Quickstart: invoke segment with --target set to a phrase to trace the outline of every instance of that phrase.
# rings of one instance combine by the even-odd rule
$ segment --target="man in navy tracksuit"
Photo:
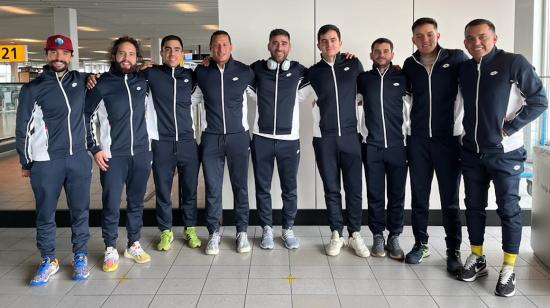
[[[128,37],[122,37],[114,41],[111,51],[111,70],[100,77],[95,88],[87,92],[85,117],[88,133],[88,147],[101,171],[100,178],[102,189],[102,234],[106,248],[103,266],[103,271],[114,271],[118,268],[119,257],[116,247],[118,234],[119,212],[122,190],[126,185],[127,215],[126,225],[128,240],[127,248],[123,255],[139,263],[150,262],[150,257],[142,248],[139,243],[142,222],[144,197],[151,168],[152,154],[151,154],[145,114],[146,110],[147,82],[142,76],[138,75],[136,63],[141,57],[139,45],[135,39]],[[96,131],[96,122],[99,122],[99,135]]]
[[[85,76],[77,71],[69,71],[68,66],[72,58],[73,48],[70,38],[62,35],[55,35],[48,38],[45,49],[48,65],[44,67],[44,72],[35,79],[22,87],[19,98],[16,123],[16,144],[22,168],[22,177],[29,177],[36,201],[36,238],[42,261],[35,276],[31,281],[31,285],[44,285],[59,269],[59,263],[55,256],[55,236],[56,231],[55,214],[61,189],[64,188],[67,198],[67,204],[70,212],[73,250],[74,256],[73,264],[74,272],[72,276],[74,280],[86,279],[89,275],[87,264],[87,244],[89,237],[88,219],[89,215],[89,198],[92,163],[86,151],[86,132],[83,119],[85,100]]]
[[[341,184],[341,172],[343,176],[344,187],[346,194],[346,208],[348,224],[349,244],[359,257],[368,257],[370,253],[359,233],[361,227],[362,213],[361,148],[357,128],[356,86],[357,76],[364,70],[358,58],[347,59],[339,51],[341,46],[340,33],[339,29],[333,25],[325,25],[320,28],[317,35],[318,41],[317,45],[322,54],[322,60],[310,68],[303,85],[304,96],[308,97],[312,96],[314,101],[313,112],[314,128],[313,137],[313,143],[318,169],[323,182],[327,212],[332,236],[330,242],[326,248],[327,255],[337,256],[345,242],[343,235],[344,220],[342,215]]]
[[[192,96],[193,104],[200,104],[203,110],[201,123],[202,135],[199,149],[204,173],[206,193],[206,220],[207,228],[210,234],[208,243],[205,250],[206,254],[218,254],[220,238],[219,228],[222,211],[222,189],[225,159],[227,159],[234,199],[235,217],[237,233],[237,251],[241,253],[249,252],[251,248],[247,238],[247,232],[249,214],[248,193],[248,169],[250,140],[247,119],[247,94],[254,82],[254,75],[250,67],[232,59],[231,54],[232,46],[230,37],[227,32],[220,30],[211,34],[210,47],[212,60],[208,66],[198,66],[195,71],[197,86]]]
[[[403,71],[407,77],[412,98],[412,105],[410,117],[411,123],[410,135],[407,141],[407,151],[410,170],[410,177],[412,196],[412,225],[415,238],[415,245],[406,257],[406,262],[412,264],[420,263],[424,258],[429,256],[427,225],[428,221],[430,193],[434,171],[438,180],[443,224],[446,233],[447,259],[447,270],[451,273],[457,273],[462,267],[459,250],[461,242],[461,224],[459,215],[460,151],[458,138],[462,131],[461,120],[460,95],[458,91],[458,69],[460,64],[468,58],[463,51],[441,48],[438,43],[437,22],[431,18],[420,18],[412,24],[413,40],[418,50],[404,62]]]
[[[466,24],[464,45],[473,58],[462,65],[460,69],[460,86],[464,99],[464,135],[462,139],[462,161],[465,190],[466,216],[470,243],[472,252],[466,261],[460,278],[465,281],[472,281],[481,276],[487,275],[486,262],[483,250],[484,235],[489,182],[493,181],[498,209],[497,210],[502,226],[502,236],[503,262],[495,291],[496,296],[512,296],[515,292],[515,283],[514,265],[520,246],[522,226],[519,202],[519,184],[526,152],[523,146],[523,127],[535,119],[547,108],[548,104],[543,85],[530,63],[521,55],[506,52],[495,47],[497,39],[494,24],[488,20],[477,19]]]
[[[200,247],[201,243],[196,234],[195,227],[197,220],[197,181],[199,166],[198,146],[195,140],[195,126],[191,101],[191,96],[194,84],[193,79],[193,71],[179,66],[183,56],[183,47],[181,39],[173,34],[163,38],[161,44],[161,53],[163,60],[163,65],[150,67],[142,72],[148,82],[150,93],[147,113],[152,142],[153,162],[152,168],[156,194],[156,214],[161,234],[157,250],[169,250],[174,238],[172,230],[172,208],[171,195],[174,172],[177,167],[178,172],[179,196],[179,205],[185,227],[184,235],[189,247]]]
[[[390,257],[399,260],[404,259],[404,253],[400,247],[398,237],[402,233],[406,177],[407,176],[406,137],[408,126],[408,106],[407,82],[406,77],[402,71],[393,67],[391,61],[393,57],[393,44],[390,39],[380,38],[372,43],[370,56],[373,63],[373,70],[359,74],[357,83],[359,100],[363,102],[362,133],[363,138],[362,149],[362,156],[367,186],[368,210],[368,219],[369,227],[373,235],[373,243],[371,255],[381,257],[385,256],[385,242],[383,231],[388,228],[389,234],[387,246]],[[388,184],[387,191],[388,205],[386,214],[385,207],[385,183],[386,179]]]
[[[273,163],[276,158],[281,186],[283,205],[282,238],[286,248],[291,249],[298,248],[299,243],[295,237],[292,228],[297,210],[297,175],[300,155],[299,126],[299,85],[303,78],[306,68],[297,62],[287,59],[290,48],[290,34],[284,29],[273,29],[270,34],[268,47],[271,57],[267,60],[260,60],[250,65],[255,75],[255,85],[257,100],[257,108],[251,148],[256,188],[256,201],[263,232],[260,247],[264,249],[270,249],[274,248],[272,225],[271,183],[273,175]]]

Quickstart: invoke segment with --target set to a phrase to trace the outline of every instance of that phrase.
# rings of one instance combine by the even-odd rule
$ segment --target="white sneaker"
[[[205,252],[208,255],[218,255],[219,253],[220,234],[217,231],[211,234],[210,234],[208,242],[206,247]]]
[[[260,244],[260,248],[265,249],[272,249],[274,248],[273,231],[271,227],[266,225],[263,229],[263,232]]]
[[[293,231],[290,227],[289,229],[283,229],[282,232],[282,238],[284,242],[285,247],[288,249],[295,249],[299,248],[299,242],[295,236]]]
[[[357,256],[365,258],[370,256],[370,254],[369,250],[366,245],[359,232],[353,232],[351,237],[349,239],[348,245],[355,250],[355,252]]]
[[[251,251],[251,249],[247,236],[247,232],[238,232],[236,238],[237,252],[240,253],[246,253]]]
[[[140,241],[136,241],[130,247],[125,250],[124,255],[127,258],[132,259],[136,262],[142,264],[142,263],[146,263],[151,261],[151,258],[149,254],[144,251],[139,242]]]
[[[333,230],[331,238],[330,241],[326,248],[326,251],[327,255],[332,256],[336,256],[341,253],[340,252],[342,247],[345,243],[345,242],[344,238],[340,236],[339,232],[337,230]]]

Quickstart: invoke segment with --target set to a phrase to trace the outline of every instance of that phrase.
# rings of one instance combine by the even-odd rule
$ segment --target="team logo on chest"
[[[349,67],[345,67],[344,70],[344,71],[348,71],[350,68]]]
[[[237,77],[232,78],[233,81],[236,81],[240,79]]]
[[[135,90],[140,91],[141,89],[141,87],[139,86],[135,88],[137,89]]]
[[[73,88],[77,86],[77,83],[75,82],[73,83],[72,84],[71,86],[73,87]]]
[[[450,64],[446,63],[445,64],[444,63],[442,67],[444,68],[446,68],[450,67]]]
[[[184,79],[184,82],[187,83],[189,82],[189,79]]]
[[[491,74],[489,75],[494,76],[498,74],[498,71],[493,71],[489,73]]]
[[[401,84],[397,83],[393,83],[393,86],[397,87],[398,86]]]
[[[291,73],[290,72],[286,74],[286,77],[289,77],[293,74]]]

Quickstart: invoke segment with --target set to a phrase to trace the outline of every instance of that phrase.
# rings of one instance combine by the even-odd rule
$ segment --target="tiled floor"
[[[338,257],[326,257],[323,246],[327,243],[330,233],[327,226],[296,226],[295,231],[301,241],[301,249],[288,252],[278,240],[274,250],[266,251],[259,248],[260,227],[249,227],[249,235],[254,242],[252,253],[236,254],[234,247],[235,228],[224,227],[220,254],[214,257],[205,255],[202,250],[190,249],[183,245],[180,227],[175,229],[178,235],[172,250],[163,253],[153,250],[157,235],[156,228],[143,228],[141,242],[152,255],[152,263],[141,265],[122,259],[119,269],[113,273],[102,273],[101,264],[103,246],[100,229],[94,227],[89,245],[91,274],[87,281],[77,282],[70,280],[72,258],[69,229],[59,229],[57,237],[58,257],[62,259],[62,269],[47,286],[30,288],[27,283],[34,273],[39,258],[35,247],[33,229],[0,229],[0,307],[122,307],[126,308],[145,307],[258,307],[262,308],[281,307],[333,308],[364,307],[515,307],[550,307],[550,275],[537,260],[529,246],[531,229],[524,228],[521,252],[517,262],[517,295],[509,299],[499,298],[493,295],[501,259],[500,244],[500,228],[492,227],[486,229],[486,252],[490,269],[489,276],[473,283],[466,283],[455,280],[446,273],[444,255],[444,233],[442,227],[430,227],[431,256],[421,265],[411,266],[385,258],[358,258],[346,247]],[[410,227],[406,227],[401,241],[404,248],[409,249],[413,242]],[[125,230],[120,228],[118,248],[121,252],[124,246]],[[204,241],[207,234],[205,228],[200,228],[199,234]],[[370,244],[372,240],[368,229],[362,231]],[[463,258],[468,254],[468,245],[463,243]],[[275,228],[276,235],[280,237],[280,228]]]

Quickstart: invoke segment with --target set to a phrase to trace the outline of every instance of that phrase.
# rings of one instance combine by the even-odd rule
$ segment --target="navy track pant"
[[[195,226],[197,222],[197,187],[199,166],[200,164],[198,152],[198,147],[194,138],[189,140],[171,141],[162,141],[152,140],[152,146],[153,160],[152,169],[155,186],[156,200],[156,215],[158,226],[161,231],[172,229],[172,209],[171,194],[175,169],[177,169],[178,175],[178,198],[183,222],[186,227]]]
[[[203,133],[201,137],[201,143],[199,147],[203,169],[205,182],[206,206],[206,222],[207,228],[210,234],[219,231],[220,221],[222,210],[222,191],[225,160],[227,159],[230,180],[233,192],[233,198],[236,226],[237,232],[245,232],[248,226],[249,216],[248,189],[248,172],[250,137],[248,131],[239,133],[222,135]]]
[[[146,152],[137,153],[133,156],[119,156],[110,158],[108,162],[108,170],[100,172],[100,180],[102,188],[102,201],[103,205],[102,214],[102,234],[106,247],[116,247],[116,243],[118,236],[118,228],[120,212],[120,207],[122,192],[125,185],[127,202],[126,217],[127,215],[126,227],[129,247],[134,242],[139,240],[143,221],[143,212],[144,200],[147,184],[151,169],[152,153],[148,151]]]
[[[413,232],[416,241],[427,243],[428,239],[427,227],[428,223],[430,194],[434,172],[438,181],[443,223],[446,234],[446,245],[448,249],[459,249],[462,240],[459,201],[460,169],[460,150],[458,138],[454,136],[446,137],[422,137],[408,136],[407,141],[407,153],[409,164],[412,199],[412,224]]]
[[[55,247],[56,231],[55,214],[61,189],[64,188],[70,214],[72,235],[71,240],[74,253],[87,253],[87,245],[89,238],[89,214],[90,188],[92,173],[92,161],[86,151],[81,151],[68,157],[47,161],[34,161],[31,171],[31,184],[36,202],[36,234],[37,246],[43,259],[47,257],[51,258],[55,257]]]
[[[497,212],[501,220],[502,232],[502,247],[504,251],[513,254],[517,254],[520,246],[522,227],[519,191],[520,176],[524,169],[523,163],[527,157],[524,147],[507,153],[480,154],[462,150],[462,164],[465,187],[465,198],[467,223],[470,243],[474,245],[483,245],[484,237],[489,184],[492,180],[495,189]]]
[[[362,143],[362,156],[367,188],[368,212],[368,222],[370,230],[374,234],[381,234],[386,228],[389,232],[390,236],[401,234],[403,229],[404,204],[407,167],[406,147],[402,145],[388,148],[379,147],[372,144]],[[385,208],[385,193],[387,190],[387,215]]]
[[[347,219],[348,221],[348,231],[350,235],[354,232],[359,232],[361,228],[362,216],[362,183],[361,160],[361,147],[358,135],[354,133],[341,136],[313,137],[313,144],[317,165],[323,183],[328,219],[331,231],[338,231],[342,237],[344,222],[342,212],[341,181],[342,177],[345,193]]]
[[[281,196],[283,204],[282,211],[282,225],[283,229],[287,229],[292,228],[297,211],[297,177],[300,154],[300,140],[281,140],[263,137],[258,135],[254,135],[251,145],[251,151],[254,171],[256,194],[256,202],[261,226],[273,226],[272,211],[271,188],[274,165],[276,159],[282,193]]]

